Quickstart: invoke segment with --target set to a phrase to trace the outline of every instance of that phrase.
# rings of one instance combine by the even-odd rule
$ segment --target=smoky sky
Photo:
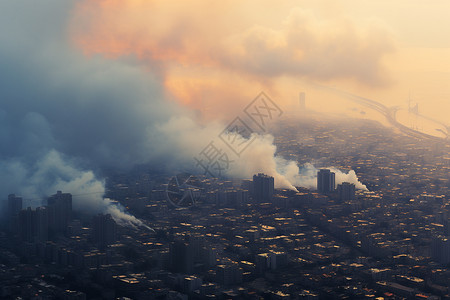
[[[141,153],[144,134],[151,124],[165,121],[175,109],[163,100],[163,93],[159,87],[157,75],[140,70],[133,62],[131,58],[120,61],[108,61],[100,57],[86,57],[72,48],[65,35],[66,20],[71,8],[70,2],[50,1],[31,2],[27,1],[9,1],[1,3],[0,38],[2,42],[0,48],[0,91],[1,153],[3,159],[15,157],[33,158],[53,149],[74,157],[89,160],[89,164],[99,167],[109,166],[112,162],[119,166],[135,161],[144,161],[147,153]]]
[[[164,86],[165,70],[157,61],[147,62],[144,67],[136,57],[123,55],[112,59],[96,54],[87,55],[73,45],[68,32],[68,24],[75,1],[45,0],[39,1],[10,0],[0,2],[0,168],[0,198],[5,199],[10,192],[30,198],[48,195],[58,189],[73,193],[96,193],[96,197],[87,197],[74,202],[74,206],[79,208],[88,207],[98,211],[113,211],[124,220],[129,219],[97,193],[104,191],[103,176],[106,170],[126,170],[141,163],[156,169],[169,170],[173,173],[193,168],[193,157],[223,130],[223,124],[217,123],[200,124],[196,121],[195,114],[179,104]],[[290,162],[276,156],[276,148],[273,144],[273,136],[258,136],[245,155],[249,158],[237,162],[228,175],[247,179],[253,174],[263,171],[275,177],[275,184],[281,187],[294,188],[293,183],[302,184],[296,176],[300,171],[295,162]]]
[[[72,46],[67,33],[67,24],[74,1],[60,1],[52,0],[36,1],[15,0],[0,2],[0,165],[3,173],[1,177],[0,192],[3,198],[10,193],[20,193],[25,190],[27,185],[37,185],[53,187],[55,182],[69,182],[91,170],[96,174],[112,169],[124,169],[139,164],[153,162],[154,167],[163,168],[175,162],[176,155],[169,160],[165,159],[171,146],[165,135],[157,130],[173,117],[186,112],[175,104],[160,86],[160,76],[157,71],[141,69],[132,56],[113,61],[99,56],[88,57]],[[42,193],[55,192],[42,189]]]

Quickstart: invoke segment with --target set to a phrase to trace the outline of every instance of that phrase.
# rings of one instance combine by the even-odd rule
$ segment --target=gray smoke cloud
[[[4,199],[12,192],[31,200],[31,205],[40,205],[40,199],[61,190],[75,195],[73,203],[75,209],[96,212],[111,213],[118,223],[134,226],[145,226],[141,221],[130,215],[112,200],[103,198],[104,183],[101,179],[104,170],[117,169],[125,170],[138,164],[149,164],[156,168],[176,171],[189,169],[196,172],[193,159],[210,141],[215,139],[225,126],[219,123],[210,123],[206,126],[200,125],[191,112],[177,105],[163,88],[164,75],[156,62],[143,68],[131,57],[109,60],[100,56],[87,57],[74,48],[67,37],[66,26],[74,1],[44,0],[37,2],[22,0],[9,0],[0,2],[0,96],[0,197]],[[276,186],[293,189],[297,186],[310,184],[296,163],[277,156],[272,135],[257,135],[255,141],[229,171],[228,176],[247,178],[258,172],[264,172],[275,177]],[[349,173],[346,181],[355,180],[356,174]]]
[[[74,197],[74,208],[95,212],[109,212],[120,222],[137,226],[144,225],[109,199],[103,199],[104,183],[98,176],[105,169],[124,169],[140,163],[163,162],[171,142],[165,142],[166,138],[163,129],[170,119],[180,114],[185,115],[190,114],[168,100],[162,89],[158,72],[146,72],[138,67],[131,57],[113,61],[100,57],[87,57],[72,48],[65,32],[67,20],[74,1],[45,0],[37,2],[21,0],[17,1],[1,1],[0,7],[0,107],[0,198],[5,199],[9,193],[16,193],[31,201],[28,205],[36,206],[41,204],[41,198],[54,193],[58,190],[85,195]],[[182,161],[174,155],[174,162]]]
[[[294,182],[301,186],[313,189],[317,189],[317,174],[319,170],[311,163],[307,163],[302,166],[296,170],[291,171],[290,174],[291,174],[290,179]],[[354,170],[350,170],[346,172],[338,169],[334,167],[328,167],[331,171],[335,173],[335,178],[336,184],[340,184],[344,182],[347,182],[355,184],[356,189],[364,190],[368,190],[366,186],[360,182]]]

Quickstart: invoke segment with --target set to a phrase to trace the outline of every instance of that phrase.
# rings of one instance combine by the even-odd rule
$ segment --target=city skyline
[[[352,0],[221,1],[193,0],[181,2],[154,0],[0,0],[0,299],[256,299],[450,299],[450,89],[448,84],[450,63],[450,2],[442,0],[427,3],[417,0],[380,1]]]

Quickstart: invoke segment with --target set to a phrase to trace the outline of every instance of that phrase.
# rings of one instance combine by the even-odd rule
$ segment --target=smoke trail
[[[317,188],[317,172],[319,171],[312,163],[307,163],[302,166],[299,170],[299,174],[291,179],[296,182],[300,186],[315,189]],[[335,173],[336,184],[340,184],[344,182],[349,182],[355,184],[356,189],[364,190],[368,190],[364,184],[360,182],[354,170],[352,170],[345,172],[333,167],[329,167],[330,170]]]
[[[123,226],[128,226],[133,228],[136,229],[140,227],[146,228],[148,230],[154,232],[154,230],[132,215],[126,212],[124,208],[120,204],[116,203],[107,198],[106,198],[102,200],[105,202],[106,206],[105,213],[111,214],[111,215],[115,221],[119,224]]]
[[[291,177],[295,171],[296,162],[288,161],[281,157],[276,155],[276,147],[273,143],[274,137],[268,134],[264,135],[254,134],[249,138],[254,140],[247,149],[243,152],[241,157],[233,164],[228,172],[228,176],[239,178],[251,178],[254,174],[262,172],[273,177],[276,188],[284,188],[296,190]],[[246,140],[243,136],[237,136],[237,144],[238,144]]]
[[[103,177],[107,169],[125,170],[137,165],[147,164],[151,167],[169,170],[193,169],[193,158],[211,140],[217,137],[224,127],[217,123],[201,126],[191,112],[177,104],[166,85],[170,80],[163,64],[156,60],[148,59],[144,68],[136,57],[124,56],[112,60],[99,56],[87,57],[74,48],[67,36],[67,21],[72,12],[74,1],[43,0],[28,10],[29,2],[24,0],[9,0],[0,2],[0,110],[0,199],[11,193],[19,194],[26,198],[33,199],[51,194],[58,190],[75,194],[87,194],[74,199],[73,208],[93,212],[110,212],[119,222],[140,226],[140,221],[125,213],[124,209],[96,193],[104,190]],[[263,172],[273,176],[277,187],[295,189],[295,185],[299,185],[302,171],[295,162],[286,160],[276,154],[276,148],[271,135],[254,135],[255,139],[251,145],[233,165],[227,175],[234,177],[249,178],[255,173]]]

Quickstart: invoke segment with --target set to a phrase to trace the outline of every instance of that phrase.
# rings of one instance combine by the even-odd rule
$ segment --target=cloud
[[[253,141],[248,148],[243,151],[240,157],[232,164],[227,174],[232,177],[241,178],[252,178],[253,174],[262,173],[274,177],[274,183],[276,188],[296,189],[293,184],[293,181],[290,181],[295,170],[292,173],[292,168],[295,162],[285,160],[281,157],[276,155],[276,147],[273,143],[274,139],[272,135],[267,134],[265,135],[253,134],[249,139]],[[239,144],[247,140],[239,135],[236,144]]]
[[[273,69],[278,63],[286,63],[284,55],[294,55],[283,48],[284,39],[294,44],[288,34],[299,35],[289,18],[284,28],[272,31],[266,28],[244,30],[241,35],[225,30],[227,23],[220,20],[216,31],[195,18],[199,14],[191,11],[190,4],[176,5],[157,2],[108,0],[86,2],[46,0],[31,4],[25,0],[13,0],[0,2],[0,165],[0,196],[15,193],[30,199],[40,199],[59,190],[74,193],[74,207],[81,210],[109,212],[124,224],[142,225],[140,221],[129,215],[112,200],[103,198],[104,184],[102,178],[109,170],[126,170],[137,165],[145,164],[155,169],[171,171],[194,169],[194,157],[224,129],[223,123],[199,120],[198,114],[180,105],[174,98],[183,94],[189,98],[185,102],[207,102],[214,107],[223,107],[221,119],[226,119],[247,104],[260,90],[244,89],[247,82],[240,80],[247,76],[280,76],[281,72]],[[277,156],[272,135],[255,135],[255,140],[229,172],[229,176],[248,178],[261,171],[274,176],[277,187],[294,189],[300,169],[295,163]],[[230,58],[237,48],[226,47],[227,38],[241,39],[244,53],[235,56],[237,60],[251,59],[253,48],[264,39],[270,40],[270,35],[281,44],[273,49],[268,43],[247,67]],[[221,19],[222,12],[215,5],[196,0],[195,5],[209,5],[213,10],[208,20]],[[125,20],[138,11],[137,19],[129,24]],[[200,88],[193,90],[196,80],[186,82],[186,78],[197,78]],[[225,4],[220,4],[229,18],[232,14]],[[73,46],[74,38],[84,51]],[[260,59],[263,69],[254,69]],[[167,17],[174,8],[176,17]],[[206,34],[202,37],[197,37],[198,30]],[[153,18],[145,24],[149,12]],[[72,20],[70,30],[67,21]]]
[[[254,76],[271,78],[285,76],[296,78],[306,78],[312,80],[326,80],[348,78],[372,86],[385,85],[388,81],[382,60],[385,55],[393,51],[394,45],[388,33],[374,21],[365,28],[361,28],[346,19],[336,19],[324,21],[319,21],[312,11],[294,7],[279,29],[256,25],[243,32],[227,38],[224,43],[223,51],[219,52],[219,58],[221,65]]]
[[[175,4],[169,1],[130,1],[110,0],[105,1],[81,1],[74,12],[72,21],[71,34],[76,45],[89,55],[100,54],[113,59],[132,55],[153,70],[159,70],[163,74],[165,87],[181,102],[197,109],[202,108],[205,99],[213,99],[217,117],[229,110],[228,101],[246,101],[261,89],[270,90],[271,94],[282,93],[283,86],[280,82],[287,78],[328,82],[334,80],[347,80],[364,86],[375,87],[385,86],[391,83],[390,76],[384,65],[384,58],[396,49],[390,31],[378,21],[371,20],[362,25],[353,22],[341,14],[330,14],[325,18],[293,1],[288,9],[279,9],[286,14],[280,17],[275,11],[269,11],[275,6],[268,1],[245,3],[239,1],[215,2],[199,0]],[[248,11],[251,6],[257,7],[257,13]]]
[[[300,167],[297,173],[290,177],[291,182],[295,182],[299,186],[301,186],[313,189],[317,189],[317,174],[319,170],[311,163],[307,163]],[[367,190],[367,186],[360,182],[354,170],[346,171],[348,172],[342,171],[334,167],[328,167],[331,171],[335,173],[335,179],[336,185],[345,182],[349,182],[355,184],[356,189]]]
[[[164,159],[170,157],[162,146],[167,138],[162,132],[157,133],[159,126],[178,114],[189,115],[173,101],[167,101],[158,72],[150,73],[139,67],[133,59],[125,58],[113,61],[98,56],[87,58],[71,45],[67,37],[67,20],[75,1],[44,0],[34,4],[24,0],[14,1],[4,1],[0,3],[0,110],[0,168],[1,172],[0,197],[4,200],[9,193],[21,194],[33,206],[42,205],[41,199],[60,190],[83,196],[74,197],[73,208],[93,212],[112,212],[115,217],[127,223],[139,224],[139,221],[123,212],[121,208],[111,201],[103,198],[104,184],[101,178],[106,171],[112,169],[126,170],[138,164],[151,163],[159,167],[164,167]]]

